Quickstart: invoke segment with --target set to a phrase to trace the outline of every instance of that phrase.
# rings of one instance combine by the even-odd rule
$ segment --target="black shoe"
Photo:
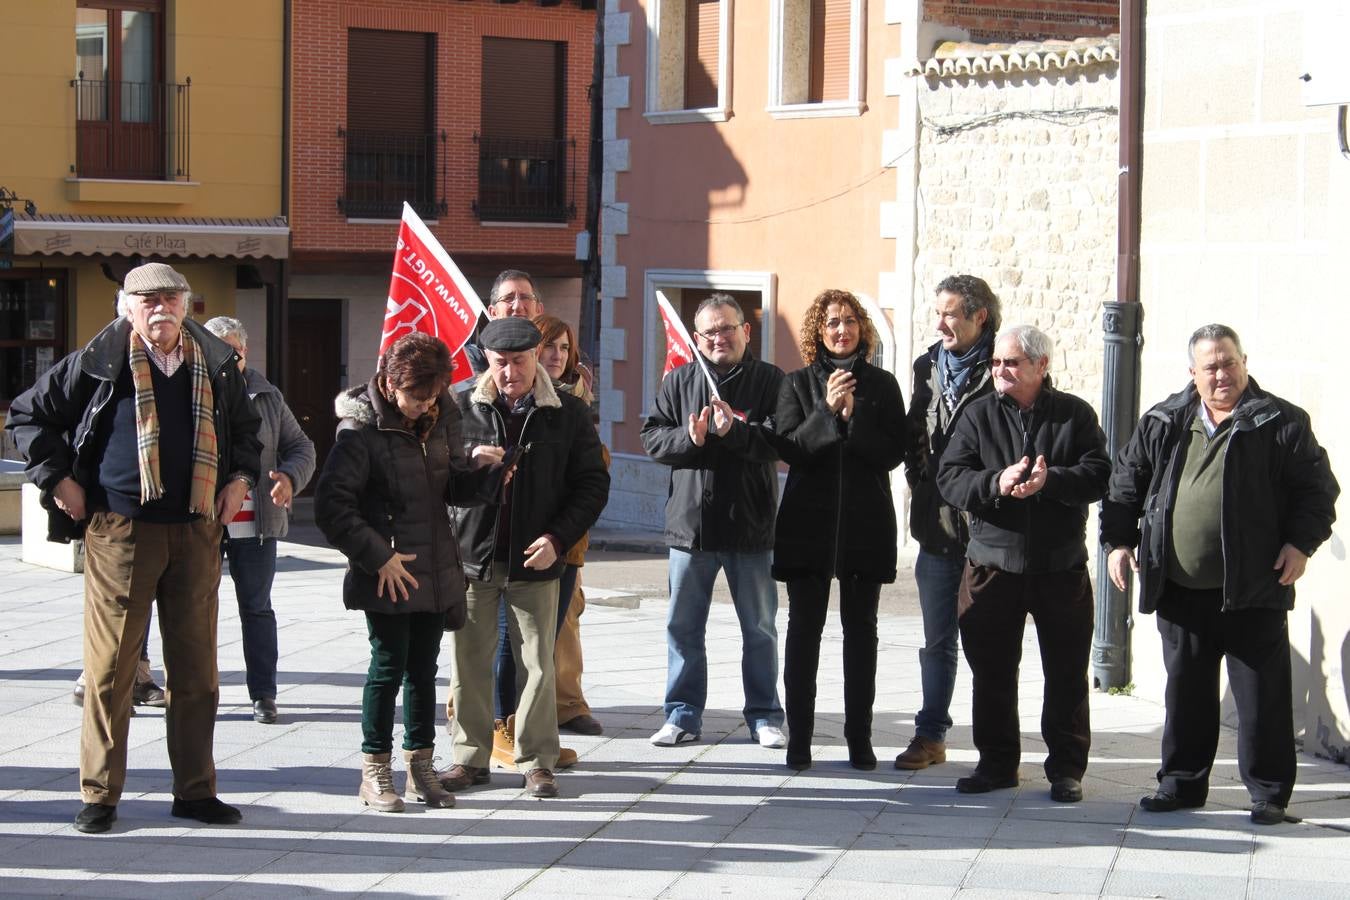
[[[986,793],[995,790],[1018,787],[1019,781],[1017,775],[1001,777],[992,777],[977,770],[972,775],[958,779],[955,786],[958,792],[968,794]]]
[[[1069,777],[1055,778],[1051,783],[1050,796],[1053,801],[1063,803],[1075,803],[1083,800],[1083,790],[1080,780]]]
[[[191,818],[210,825],[235,824],[241,822],[242,816],[239,810],[222,802],[216,796],[192,800],[174,798],[171,811],[172,816],[183,818]]]
[[[1258,801],[1252,805],[1250,817],[1252,823],[1260,825],[1272,825],[1281,824],[1286,821],[1286,808],[1269,801]]]
[[[786,755],[786,763],[787,767],[796,771],[804,771],[810,769],[813,763],[811,754],[809,748],[805,751],[794,750],[790,745]]]
[[[1167,791],[1157,790],[1154,794],[1142,797],[1139,802],[1140,807],[1147,811],[1161,813],[1173,812],[1179,809],[1199,808],[1204,806],[1204,801],[1185,800]]]
[[[852,767],[859,770],[868,771],[876,770],[877,764],[877,759],[869,741],[861,741],[849,742],[849,762]]]
[[[565,722],[560,723],[559,728],[573,733],[590,736],[595,736],[603,734],[603,725],[589,714],[581,714],[570,719]]]
[[[133,686],[132,701],[134,705],[161,708],[167,707],[167,697],[163,689],[152,680],[138,682]]]
[[[276,703],[274,698],[263,698],[253,702],[253,717],[254,721],[262,724],[272,724],[276,723],[278,714]]]
[[[89,834],[108,832],[117,818],[116,806],[103,804],[90,803],[85,805],[77,815],[75,819],[75,826],[78,831]]]

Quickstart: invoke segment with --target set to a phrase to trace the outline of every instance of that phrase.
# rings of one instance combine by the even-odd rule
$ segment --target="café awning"
[[[63,215],[35,215],[15,218],[14,255],[55,255],[256,258],[285,259],[288,255],[289,226],[284,218],[259,219],[132,217]]]

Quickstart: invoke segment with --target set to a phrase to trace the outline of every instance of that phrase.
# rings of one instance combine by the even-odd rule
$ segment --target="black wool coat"
[[[858,359],[852,368],[856,381],[853,412],[846,422],[830,411],[825,400],[825,385],[833,367],[823,358],[784,377],[775,415],[780,456],[791,465],[776,520],[773,577],[784,581],[807,573],[841,578],[854,577],[879,584],[896,580],[897,552],[897,523],[889,476],[910,451],[911,437],[902,394],[894,375]]]

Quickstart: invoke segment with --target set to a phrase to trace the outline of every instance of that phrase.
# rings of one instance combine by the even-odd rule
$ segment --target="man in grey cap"
[[[589,530],[603,510],[608,496],[609,476],[587,405],[575,396],[558,394],[536,356],[541,334],[526,318],[504,317],[491,321],[480,334],[489,367],[469,393],[459,394],[465,450],[500,447],[514,470],[499,507],[457,507],[455,514],[463,564],[468,581],[467,624],[453,635],[454,765],[443,774],[442,784],[452,792],[489,781],[488,765],[493,746],[492,661],[496,649],[499,604],[506,604],[512,650],[526,674],[515,720],[515,763],[533,797],[557,796],[554,774],[559,752],[553,659],[559,580],[565,552]]]
[[[215,825],[240,822],[240,812],[217,799],[212,743],[219,692],[216,650],[221,523],[234,517],[259,470],[258,416],[246,395],[234,350],[185,316],[191,291],[186,278],[165,263],[149,263],[129,271],[118,299],[119,317],[13,401],[6,427],[27,459],[27,476],[41,489],[51,540],[85,539],[84,667],[87,679],[80,752],[80,782],[84,806],[75,819],[76,830],[92,834],[110,830],[125,781],[131,693],[150,607],[157,598],[168,696],[166,716],[168,752],[173,775],[173,815]]]

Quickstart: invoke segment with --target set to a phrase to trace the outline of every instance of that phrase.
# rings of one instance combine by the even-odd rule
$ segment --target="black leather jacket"
[[[52,493],[56,484],[69,475],[87,491],[97,483],[99,462],[89,441],[107,405],[123,367],[128,364],[131,322],[121,317],[103,328],[84,348],[68,355],[40,377],[34,386],[14,399],[5,425],[28,462],[26,470],[29,479],[42,490],[42,504],[48,511],[48,540],[64,543],[83,537],[85,521],[76,522],[56,507]],[[183,327],[203,351],[211,377],[218,453],[218,490],[237,474],[258,481],[260,465],[259,416],[246,394],[244,375],[237,370],[238,356],[232,348],[191,319],[184,319]]]
[[[1261,608],[1292,609],[1295,599],[1294,587],[1281,585],[1273,565],[1283,544],[1291,544],[1309,557],[1330,536],[1340,489],[1325,452],[1314,436],[1307,413],[1298,407],[1262,390],[1252,378],[1232,417],[1232,431],[1225,450],[1221,510],[1225,609]],[[1100,531],[1103,547],[1138,547],[1137,560],[1140,567],[1139,604],[1142,613],[1154,612],[1165,585],[1171,509],[1185,459],[1185,436],[1200,401],[1193,384],[1146,411],[1129,442],[1118,452],[1101,516]]]

